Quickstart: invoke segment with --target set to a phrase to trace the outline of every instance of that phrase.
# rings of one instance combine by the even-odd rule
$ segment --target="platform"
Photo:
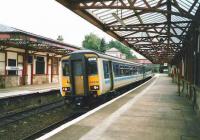
[[[53,83],[51,83],[49,84],[32,85],[29,85],[17,87],[8,88],[4,89],[0,89],[0,99],[5,98],[16,96],[19,96],[28,94],[39,93],[43,93],[48,92],[54,90],[59,90],[59,84],[55,83],[57,84]]]
[[[171,78],[164,74],[160,74],[155,76],[150,82],[126,95],[110,104],[106,106],[86,117],[83,117],[78,121],[76,123],[66,124],[43,136],[41,139],[56,140],[78,140],[76,139],[85,140],[200,140],[200,125],[197,116],[193,110],[191,105],[187,102],[185,98],[178,96],[177,91],[177,86],[171,82]]]

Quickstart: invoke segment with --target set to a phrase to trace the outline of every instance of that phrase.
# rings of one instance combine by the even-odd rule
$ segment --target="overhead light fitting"
[[[120,22],[120,24],[124,27],[126,27],[126,25],[123,20],[122,21],[116,13],[112,13],[113,17],[115,17],[118,22]]]

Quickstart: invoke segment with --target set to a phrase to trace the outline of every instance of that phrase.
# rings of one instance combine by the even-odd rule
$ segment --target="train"
[[[142,64],[136,63],[104,54],[89,50],[77,50],[62,58],[61,63],[62,68],[61,69],[61,88],[60,88],[62,96],[69,101],[76,101],[80,103],[82,101],[87,101],[91,99],[91,98],[95,98],[103,96],[112,93],[118,89],[130,84],[147,78],[152,76],[153,74],[150,66],[145,66]]]

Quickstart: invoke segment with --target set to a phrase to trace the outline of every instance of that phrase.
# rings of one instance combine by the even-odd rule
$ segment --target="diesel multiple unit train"
[[[74,52],[73,52],[66,56],[62,58],[61,64],[62,62],[61,83],[61,94],[68,100],[84,100],[91,99],[91,97],[98,97],[104,95],[109,94],[117,89],[130,84],[152,76],[152,72],[150,67],[140,64],[121,59],[107,55],[88,50],[79,50]]]

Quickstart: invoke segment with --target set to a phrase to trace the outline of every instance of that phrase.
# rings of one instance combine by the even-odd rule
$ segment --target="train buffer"
[[[200,125],[198,121],[198,118],[193,109],[192,105],[183,97],[177,94],[177,87],[166,74],[159,74],[141,86],[135,89],[128,93],[123,94],[117,99],[112,100],[104,105],[102,105],[78,118],[59,127],[37,139],[62,140],[74,140],[78,139],[83,140],[151,140],[199,140],[200,138]]]
[[[29,85],[18,87],[7,88],[5,89],[0,89],[0,99],[5,98],[20,96],[25,95],[37,93],[44,93],[49,92],[55,90],[59,90],[59,84],[49,83],[51,84],[47,84],[33,85]]]

